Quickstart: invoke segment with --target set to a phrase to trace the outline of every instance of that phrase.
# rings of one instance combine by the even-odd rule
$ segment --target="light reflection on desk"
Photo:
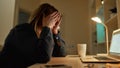
[[[101,64],[94,64],[94,63],[83,63],[81,62],[80,57],[75,55],[74,56],[70,56],[70,55],[65,57],[52,57],[51,60],[47,64],[40,64],[38,63],[38,64],[35,64],[27,68],[104,68],[104,65],[103,64],[102,65]],[[57,65],[58,67],[55,67],[54,65]],[[65,66],[62,66],[62,65],[65,65]],[[46,67],[46,65],[48,66]],[[53,65],[53,67],[51,65]],[[50,66],[51,66],[51,67]]]

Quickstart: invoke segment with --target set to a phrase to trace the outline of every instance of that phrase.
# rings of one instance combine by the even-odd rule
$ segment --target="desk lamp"
[[[108,38],[108,30],[107,26],[103,23],[102,22],[102,20],[98,17],[92,17],[91,19],[97,23],[99,23],[103,25],[105,28],[106,40],[107,53],[108,54],[109,47]]]

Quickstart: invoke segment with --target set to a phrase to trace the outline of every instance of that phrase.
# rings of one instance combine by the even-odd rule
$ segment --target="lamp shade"
[[[91,19],[96,22],[98,23],[102,23],[101,19],[98,17],[92,17]]]

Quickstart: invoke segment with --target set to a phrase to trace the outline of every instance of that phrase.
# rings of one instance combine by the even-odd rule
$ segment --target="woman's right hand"
[[[50,29],[54,29],[53,28],[57,22],[59,18],[60,14],[59,12],[53,12],[53,13],[45,17],[44,16],[42,21],[43,23],[43,27],[46,26],[50,28]]]

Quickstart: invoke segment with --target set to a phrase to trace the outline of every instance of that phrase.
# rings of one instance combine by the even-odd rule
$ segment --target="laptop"
[[[108,52],[108,54],[100,54],[94,55],[90,56],[92,55],[86,55],[88,56],[81,58],[80,56],[81,61],[84,62],[99,62],[97,63],[101,62],[100,63],[102,62],[109,63],[113,62],[112,63],[116,62],[119,63],[120,61],[120,29],[116,29],[118,30],[114,30],[112,34],[112,36],[111,43],[109,48],[110,48]]]

